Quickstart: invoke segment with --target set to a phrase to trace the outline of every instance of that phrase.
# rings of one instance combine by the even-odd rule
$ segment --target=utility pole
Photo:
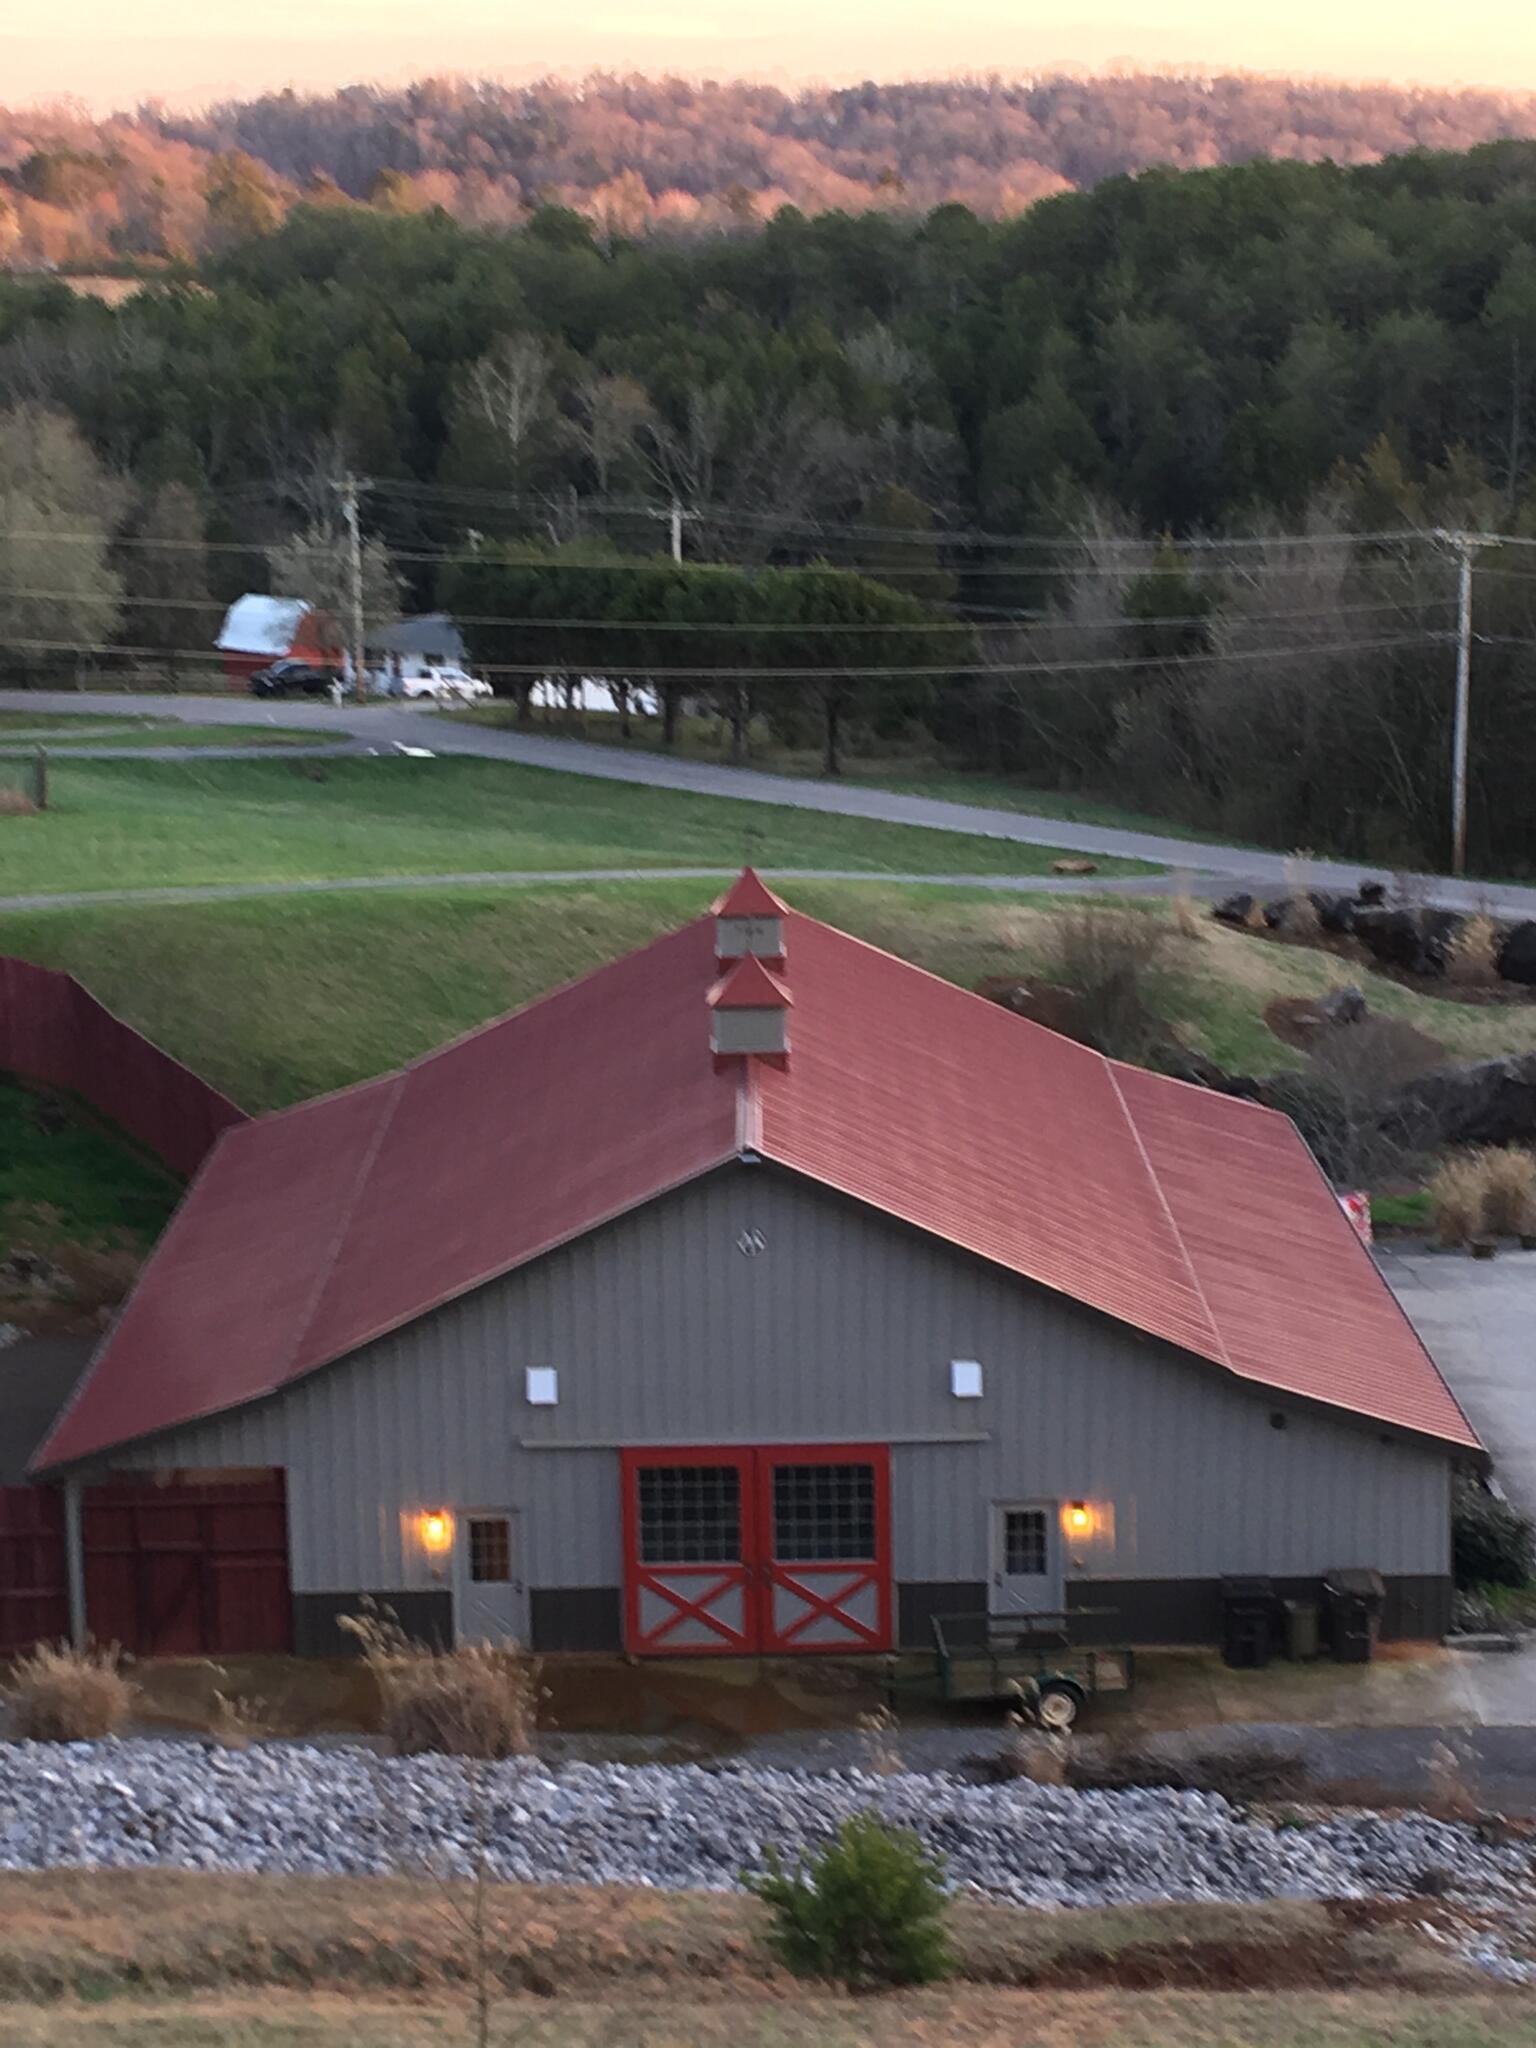
[[[367,685],[361,537],[358,502],[360,483],[350,472],[341,484],[343,512],[347,532],[348,558],[349,637],[355,702],[365,701],[368,693]]]
[[[1465,873],[1467,848],[1467,792],[1474,555],[1477,548],[1490,543],[1465,532],[1442,532],[1439,537],[1455,551],[1458,567],[1455,696],[1452,753],[1452,873],[1459,877]]]

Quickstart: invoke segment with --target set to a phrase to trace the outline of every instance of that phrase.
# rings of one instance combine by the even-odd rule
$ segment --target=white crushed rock
[[[916,1831],[943,1858],[955,1887],[1032,1906],[1083,1906],[1177,1900],[1404,1897],[1426,1892],[1479,1909],[1536,1904],[1536,1863],[1530,1845],[1491,1840],[1474,1828],[1419,1815],[1340,1810],[1281,1827],[1245,1817],[1219,1794],[1172,1790],[1080,1791],[1023,1783],[984,1787],[944,1775],[811,1774],[758,1768],[522,1762],[468,1766],[448,1758],[388,1759],[362,1748],[269,1743],[241,1750],[194,1742],[135,1739],[76,1745],[0,1744],[0,1869],[170,1867],[293,1874],[382,1874],[407,1868],[468,1869],[482,1840],[491,1873],[512,1880],[730,1889],[771,1843],[787,1856],[822,1843],[841,1820],[867,1808]]]

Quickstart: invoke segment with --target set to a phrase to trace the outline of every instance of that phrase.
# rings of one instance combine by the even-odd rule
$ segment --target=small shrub
[[[1154,913],[1100,906],[1084,906],[1065,913],[1055,924],[1050,973],[1078,997],[1086,1040],[1109,1057],[1135,1062],[1144,1061],[1164,1033],[1159,1010],[1160,968],[1170,928]]]
[[[131,1717],[138,1697],[137,1687],[122,1673],[120,1646],[89,1644],[79,1650],[63,1642],[39,1646],[15,1662],[7,1688],[15,1737],[23,1741],[64,1742],[97,1740],[118,1733]]]
[[[340,1617],[340,1626],[358,1641],[364,1659],[379,1685],[383,1732],[394,1755],[433,1753],[496,1761],[529,1753],[533,1747],[540,1694],[537,1663],[514,1644],[473,1643],[442,1650],[409,1637],[389,1610],[367,1604],[362,1615]]]
[[[1490,1148],[1480,1155],[1483,1177],[1484,1214],[1482,1227],[1495,1234],[1520,1235],[1536,1232],[1536,1155],[1526,1148],[1511,1146]]]
[[[743,1880],[774,1916],[768,1942],[774,1953],[795,1975],[839,1982],[855,1991],[931,1982],[948,1975],[953,1964],[946,1933],[942,1862],[930,1856],[912,1832],[887,1826],[873,1813],[850,1818],[814,1860],[788,1871],[771,1846],[765,1851],[765,1872]]]
[[[1523,1586],[1531,1577],[1536,1561],[1536,1529],[1531,1520],[1475,1482],[1467,1479],[1457,1483],[1452,1516],[1453,1566],[1456,1583],[1464,1587],[1495,1585]]]
[[[1499,980],[1498,965],[1500,934],[1495,920],[1486,913],[1477,913],[1466,918],[1457,929],[1446,952],[1445,978],[1452,983],[1464,987],[1487,987],[1496,985]]]
[[[1428,1191],[1436,1236],[1442,1247],[1450,1249],[1465,1245],[1484,1228],[1485,1171],[1476,1155],[1462,1154],[1443,1161],[1429,1181]]]

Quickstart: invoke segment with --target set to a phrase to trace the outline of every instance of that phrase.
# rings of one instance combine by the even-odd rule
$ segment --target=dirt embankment
[[[427,1993],[463,1983],[474,1967],[467,1886],[446,1887],[432,1877],[347,1880],[217,1876],[176,1872],[58,1873],[0,1875],[0,2002],[119,1995],[190,1995],[208,1989],[269,1986],[318,1993],[377,1991]],[[1423,1931],[1457,1932],[1451,1916],[1433,1901],[1407,1903],[1281,1902],[1261,1906],[1175,1905],[1049,1913],[960,1900],[952,1911],[958,1976],[963,1985],[1019,1990],[1392,1990],[1419,1995],[1486,1989],[1488,1980]],[[491,1885],[486,1900],[487,1949],[501,1994],[589,1998],[639,1990],[662,1993],[708,1987],[756,1997],[783,1997],[795,1987],[762,1946],[763,1910],[744,1896],[599,1888]]]

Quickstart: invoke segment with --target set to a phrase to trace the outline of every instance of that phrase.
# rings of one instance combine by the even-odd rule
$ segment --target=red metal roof
[[[727,892],[712,906],[716,915],[746,918],[783,916],[787,907],[767,886],[751,866],[745,868]]]
[[[730,967],[710,991],[707,1000],[710,1007],[718,1009],[782,1009],[792,1006],[793,998],[787,986],[771,972],[757,956],[747,954]]]
[[[256,1399],[748,1149],[1258,1384],[1473,1449],[1478,1440],[1289,1121],[1276,1113],[1118,1064],[814,920],[787,913],[785,977],[797,1003],[794,1050],[785,1064],[711,1059],[705,1002],[716,976],[713,921],[697,922],[381,1080],[239,1127],[221,1139],[37,1463],[63,1464]]]

